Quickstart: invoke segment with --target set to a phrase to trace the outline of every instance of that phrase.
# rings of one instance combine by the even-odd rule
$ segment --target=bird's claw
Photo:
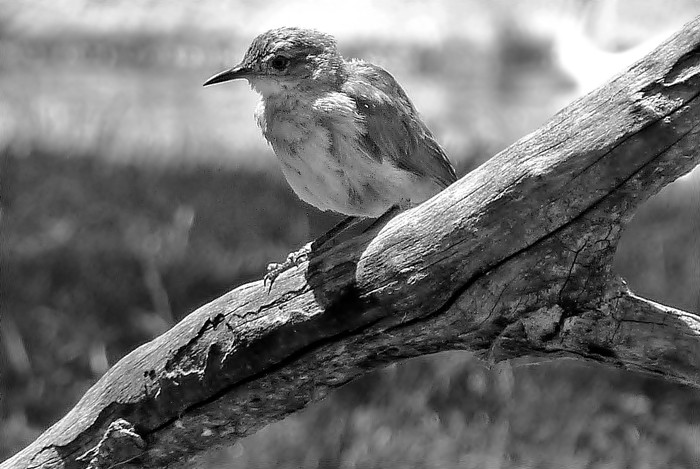
[[[311,243],[305,244],[305,246],[298,250],[289,254],[284,262],[280,263],[272,263],[268,264],[266,273],[263,280],[263,284],[266,285],[269,281],[269,287],[268,291],[270,291],[275,280],[279,275],[288,270],[295,267],[308,260],[308,257],[311,251]]]

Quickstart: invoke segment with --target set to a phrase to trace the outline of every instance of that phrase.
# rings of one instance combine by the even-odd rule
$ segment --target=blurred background
[[[388,69],[404,87],[462,175],[545,122],[562,107],[613,76],[700,12],[698,0],[549,0],[355,1],[351,2],[220,0],[180,1],[0,0],[0,191],[2,207],[0,361],[0,461],[15,453],[67,412],[108,367],[137,346],[159,335],[196,307],[245,282],[261,278],[267,263],[282,258],[339,220],[300,202],[285,182],[252,117],[258,98],[243,81],[203,89],[201,83],[211,75],[238,62],[253,37],[268,28],[286,25],[313,27],[337,36],[342,55],[367,59]],[[203,467],[256,467],[665,468],[687,468],[700,466],[700,392],[643,376],[570,360],[535,366],[487,368],[464,353],[447,353],[398,364],[354,382],[320,403],[208,457]],[[639,295],[699,314],[700,310],[700,175],[697,170],[668,187],[641,208],[626,231],[617,253],[616,268]]]

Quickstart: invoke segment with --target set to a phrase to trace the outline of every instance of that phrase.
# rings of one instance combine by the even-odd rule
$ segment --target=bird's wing
[[[390,160],[395,166],[421,176],[428,176],[445,187],[456,180],[455,170],[448,158],[429,130],[421,120],[405,92],[391,75],[380,67],[361,61],[351,61],[346,63],[348,75],[341,90],[355,101],[358,113],[363,117],[365,133],[360,137],[361,145],[368,155],[380,161]]]

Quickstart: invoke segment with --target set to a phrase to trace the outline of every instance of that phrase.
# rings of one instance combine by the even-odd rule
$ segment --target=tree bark
[[[261,281],[239,287],[189,315],[168,332],[132,352],[112,367],[66,416],[0,468],[46,467],[51,468],[186,467],[203,451],[247,435],[308,405],[352,379],[401,359],[447,350],[469,350],[483,358],[496,361],[522,357],[576,357],[652,374],[674,381],[700,387],[700,316],[647,301],[631,293],[610,268],[622,228],[642,202],[700,162],[700,17],[616,79],[567,107],[539,130],[528,135],[429,201],[394,218],[382,228],[312,254],[308,263],[279,277],[270,292]]]

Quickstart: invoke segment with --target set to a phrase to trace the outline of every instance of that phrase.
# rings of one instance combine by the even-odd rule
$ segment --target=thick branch
[[[383,228],[313,255],[308,265],[279,278],[270,294],[260,281],[240,287],[191,314],[167,333],[129,354],[109,371],[65,417],[2,467],[105,467],[128,460],[122,467],[189,466],[188,458],[215,445],[246,435],[323,397],[330,390],[376,368],[401,359],[449,349],[465,349],[495,360],[532,355],[576,356],[655,374],[700,387],[700,318],[632,296],[611,273],[611,260],[623,226],[641,202],[700,162],[700,18],[624,74],[563,110],[541,129],[518,142],[431,200],[395,218]]]

